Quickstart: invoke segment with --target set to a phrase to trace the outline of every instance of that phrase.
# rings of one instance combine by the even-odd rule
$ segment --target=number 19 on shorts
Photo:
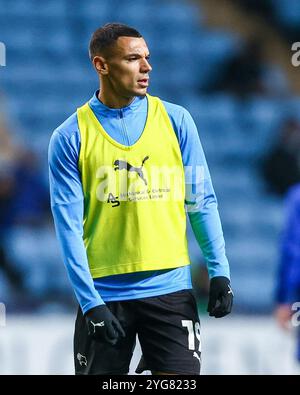
[[[181,322],[183,327],[187,328],[188,334],[188,349],[191,350],[196,350],[196,338],[199,342],[198,351],[201,352],[201,347],[200,328],[200,323],[195,321],[195,325],[194,325],[192,320],[182,320]]]

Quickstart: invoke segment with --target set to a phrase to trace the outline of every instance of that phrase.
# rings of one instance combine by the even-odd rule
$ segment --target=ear
[[[104,58],[100,56],[95,56],[92,61],[95,68],[98,74],[105,75],[109,74],[108,73],[108,65],[105,59],[106,58]]]

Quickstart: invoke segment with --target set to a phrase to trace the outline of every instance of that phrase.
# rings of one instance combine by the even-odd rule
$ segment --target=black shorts
[[[164,295],[125,301],[107,302],[106,304],[112,312],[119,320],[126,334],[125,338],[121,340],[114,346],[104,342],[96,342],[88,336],[87,327],[85,320],[79,307],[75,326],[74,343],[75,374],[128,374],[130,363],[136,343],[136,334],[138,336],[143,356],[136,373],[146,370],[169,373],[196,375],[200,374],[201,356],[200,326],[198,312],[193,290],[183,290]]]

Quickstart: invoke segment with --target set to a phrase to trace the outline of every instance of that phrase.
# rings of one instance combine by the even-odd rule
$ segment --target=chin
[[[141,88],[143,89],[139,89],[135,90],[134,95],[137,96],[145,96],[147,92],[147,89],[149,88]]]

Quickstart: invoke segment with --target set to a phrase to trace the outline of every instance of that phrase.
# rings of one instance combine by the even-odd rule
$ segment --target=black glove
[[[115,316],[111,312],[108,307],[104,304],[95,307],[89,310],[85,313],[85,317],[88,327],[88,331],[89,335],[96,341],[105,341],[113,345],[116,344],[120,337],[125,337],[125,333],[119,322]]]
[[[233,292],[230,285],[230,281],[227,277],[219,276],[217,277],[213,277],[210,282],[209,298],[207,311],[209,312],[209,316],[213,316],[217,318],[221,318],[221,317],[225,316],[231,312],[233,300]]]

